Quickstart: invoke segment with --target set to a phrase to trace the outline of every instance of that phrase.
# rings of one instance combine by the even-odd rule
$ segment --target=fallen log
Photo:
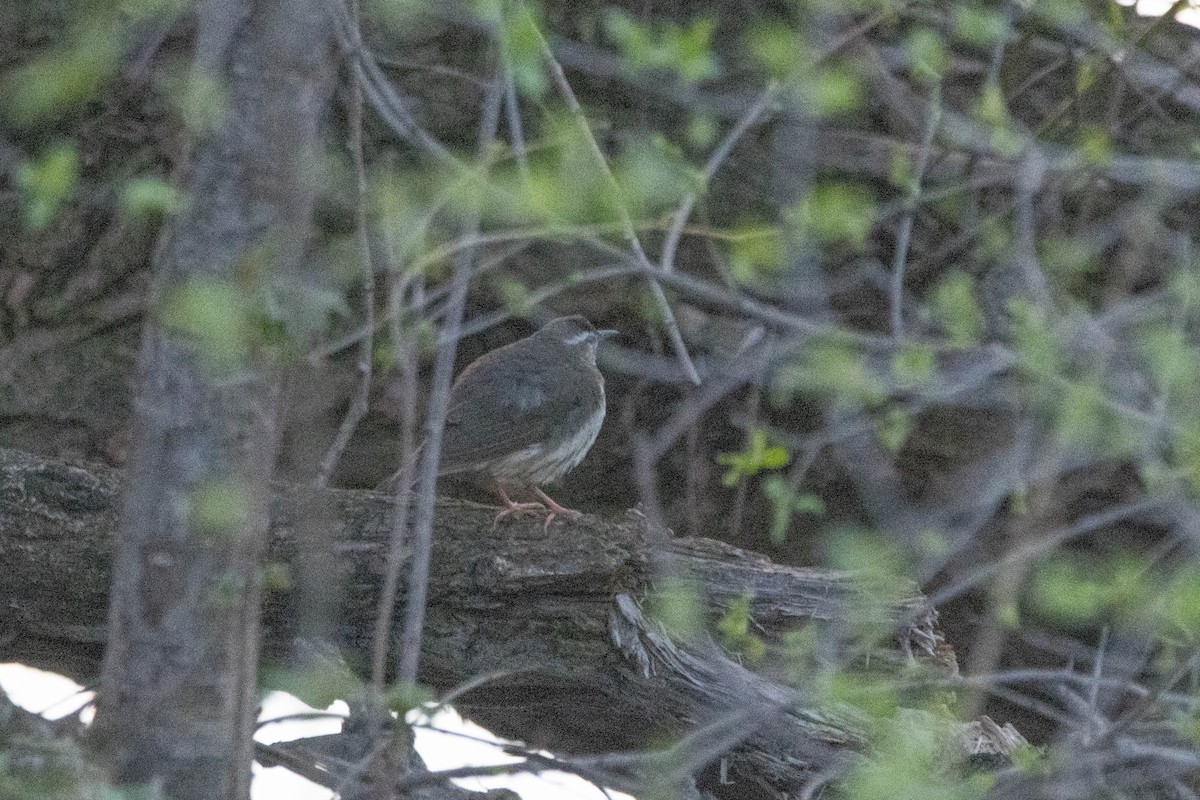
[[[936,627],[936,613],[912,587],[892,587],[884,598],[872,596],[846,573],[778,565],[765,557],[710,540],[677,537],[653,527],[635,510],[616,520],[586,516],[543,527],[540,520],[508,520],[493,526],[494,508],[442,499],[438,508],[420,681],[440,692],[484,675],[491,677],[453,700],[458,711],[503,735],[571,757],[651,748],[701,730],[713,731],[680,757],[718,766],[702,787],[720,797],[789,797],[841,755],[866,746],[862,720],[850,712],[820,708],[786,680],[788,639],[811,626],[844,662],[895,674],[921,664],[948,677],[956,672],[954,656]],[[103,647],[113,539],[122,498],[119,472],[0,449],[0,659],[58,671],[84,681],[97,674]],[[297,528],[318,508],[328,550],[328,596],[337,599],[333,641],[351,664],[367,663],[392,525],[393,499],[376,493],[279,486],[273,500],[271,562],[294,565],[301,554]],[[306,631],[299,630],[301,587],[283,584],[268,594],[263,621],[265,659],[283,658]],[[727,635],[719,642],[705,629],[676,632],[646,611],[666,586],[687,587],[708,623],[720,622]],[[851,621],[867,607],[881,615],[884,640],[857,641]]]

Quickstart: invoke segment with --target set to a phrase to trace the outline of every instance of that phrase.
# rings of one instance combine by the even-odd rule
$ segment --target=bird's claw
[[[550,509],[545,519],[544,526],[544,530],[548,531],[550,524],[557,516],[576,517],[582,516],[582,512],[572,509],[570,509],[554,504],[558,507]]]
[[[501,520],[513,514],[518,514],[531,512],[535,513],[546,512],[547,510],[546,506],[539,502],[514,502],[509,500],[501,509],[494,518],[492,528],[494,530]]]
[[[578,517],[583,514],[579,511],[562,506],[547,495],[539,488],[533,489],[543,502],[517,502],[512,500],[500,485],[500,492],[504,504],[492,523],[494,531],[500,520],[512,514],[529,512],[546,513],[543,529],[548,531],[551,523],[557,516],[572,517]]]

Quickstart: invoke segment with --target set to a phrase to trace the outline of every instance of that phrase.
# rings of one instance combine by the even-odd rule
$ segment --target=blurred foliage
[[[233,372],[246,364],[253,342],[254,328],[251,306],[243,292],[229,283],[216,280],[196,279],[182,285],[164,299],[160,313],[160,319],[164,327],[184,336],[195,344],[198,353],[215,372]]]
[[[745,478],[753,476],[764,470],[777,469],[786,465],[791,457],[785,448],[768,444],[767,434],[765,430],[757,429],[750,432],[745,449],[738,453],[724,453],[717,456],[718,463],[725,465],[728,469],[722,479],[726,486],[733,486]]]
[[[36,229],[43,228],[50,224],[64,203],[69,200],[76,187],[79,176],[79,158],[77,148],[72,143],[58,143],[47,151],[39,160],[22,163],[17,170],[16,181],[23,195],[26,224],[31,228]]]
[[[1115,623],[1125,626],[1153,631],[1164,640],[1191,647],[1200,641],[1200,567],[1194,564],[1183,565],[1161,576],[1150,559],[1137,553],[1123,551],[1107,556],[1054,555],[1041,559],[1031,577],[1030,603],[1040,612],[1072,627]]]
[[[829,245],[844,243],[856,248],[863,247],[873,226],[876,210],[874,198],[869,190],[862,186],[839,182],[818,184],[799,205],[788,213],[787,218],[801,237],[810,236],[815,238],[818,243]]]
[[[704,599],[701,593],[701,587],[687,576],[667,575],[649,594],[647,606],[651,615],[665,626],[670,635],[682,642],[691,642],[700,637],[707,627],[703,618]]]
[[[653,263],[680,204],[694,201],[667,296],[709,384],[737,372],[750,346],[725,362],[722,337],[705,338],[714,322],[754,323],[768,343],[761,414],[747,420],[741,383],[698,418],[696,454],[674,450],[661,463],[671,514],[696,513],[700,533],[726,531],[734,504],[747,501],[741,541],[791,558],[816,553],[860,589],[847,632],[791,631],[775,642],[756,625],[752,594],[728,601],[717,619],[704,619],[705,589],[686,577],[658,575],[645,605],[675,639],[692,644],[708,632],[748,664],[769,663],[822,704],[853,707],[873,746],[842,783],[848,798],[969,798],[986,792],[987,777],[963,779],[942,768],[949,718],[931,697],[912,699],[846,660],[828,638],[877,643],[895,635],[889,609],[900,600],[1008,553],[985,522],[1061,522],[1144,495],[1192,505],[1200,495],[1200,272],[1195,255],[1196,86],[1181,64],[1195,41],[1116,6],[1071,0],[1019,3],[815,2],[752,8],[735,21],[702,9],[581,8],[476,0],[462,29],[419,2],[365,2],[369,46],[413,115],[449,146],[454,159],[426,159],[367,112],[367,201],[377,271],[406,303],[396,327],[417,353],[431,352],[451,264],[478,243],[487,258],[510,245],[535,245],[521,258],[498,257],[472,285],[472,309],[534,319],[567,308],[622,321],[640,351],[665,354],[663,308],[644,280],[588,284],[590,268],[631,262],[629,224]],[[11,238],[30,237],[24,251],[50,254],[58,230],[95,228],[96,208],[118,208],[123,220],[173,220],[189,207],[169,158],[135,158],[107,139],[97,145],[71,121],[109,103],[145,30],[188,10],[177,0],[70,3],[67,26],[0,77],[0,120],[15,143]],[[339,111],[312,179],[322,186],[318,282],[277,273],[278,243],[264,242],[229,281],[199,277],[167,291],[153,313],[219,377],[234,381],[261,353],[295,364],[315,342],[356,334],[361,255],[351,219],[357,186]],[[1200,632],[1200,575],[1185,531],[1181,555],[1155,559],[1101,527],[1097,552],[1077,543],[999,566],[1022,577],[1020,597],[989,598],[980,584],[966,618],[988,617],[1010,634],[1035,621],[1075,635],[1105,627],[1138,632],[1158,666],[1179,660]],[[168,109],[171,123],[149,135],[204,140],[228,122],[229,88],[171,56],[141,90]],[[673,386],[657,391],[654,369],[621,363],[619,439],[631,441],[678,408]],[[1,285],[6,335],[34,302],[63,311],[36,294],[51,268],[6,249]],[[200,529],[231,532],[245,520],[251,500],[232,482],[212,480],[187,500]],[[496,141],[475,155],[477,97],[493,63],[512,84],[520,125],[503,116]],[[318,672],[273,675],[276,684],[319,706],[355,690],[351,676]],[[875,507],[863,501],[882,474],[837,450],[848,437],[867,437],[872,452],[902,476]],[[1116,462],[1131,466],[1133,489],[1102,483],[1040,505],[1038,495]],[[107,263],[105,252],[56,260],[58,296],[92,262]],[[903,285],[891,284],[899,221],[912,211]],[[407,349],[381,334],[373,353],[380,380]],[[728,143],[748,100],[770,92],[762,119]],[[431,700],[423,688],[392,687],[388,706],[404,712]],[[950,409],[967,419],[944,444],[931,431]],[[695,480],[707,504],[702,514],[678,497]],[[705,162],[727,142],[729,151],[708,181]],[[267,567],[264,582],[287,586],[293,576]],[[993,419],[1012,414],[1018,423],[994,435]],[[579,94],[581,109],[562,96],[560,78]],[[479,220],[479,237],[463,240],[464,224]],[[905,336],[893,335],[892,311],[905,319]]]
[[[967,348],[977,345],[981,341],[985,328],[985,318],[976,300],[974,285],[970,277],[960,272],[949,272],[940,282],[931,297],[930,307],[933,316],[941,325],[948,342],[954,347]]]
[[[882,376],[876,374],[858,344],[832,336],[809,341],[793,360],[783,365],[776,374],[772,383],[772,401],[782,405],[790,404],[799,393],[814,394],[827,399],[836,407],[850,409],[876,405],[887,398],[886,384]]]
[[[862,760],[845,781],[846,796],[861,800],[969,800],[985,796],[994,779],[991,775],[979,774],[966,779],[945,768],[945,752],[954,746],[948,735],[946,721],[926,712],[909,710],[892,719],[880,723],[872,759]]]
[[[367,688],[360,677],[343,664],[333,660],[308,668],[288,668],[266,665],[260,670],[259,691],[282,691],[292,695],[311,707],[321,709],[329,707],[335,701],[357,702],[362,699]]]
[[[762,638],[751,631],[751,611],[752,597],[746,596],[729,602],[725,612],[715,623],[715,628],[725,648],[738,654],[748,662],[753,663],[762,659],[766,652],[766,645]]]
[[[125,48],[140,26],[156,19],[169,18],[183,11],[187,4],[182,0],[103,0],[95,3],[75,3],[69,29],[55,45],[6,74],[0,82],[0,119],[17,126],[29,126],[44,123],[93,98],[115,77]]]
[[[125,209],[134,215],[147,214],[173,215],[181,210],[184,199],[180,191],[169,183],[160,178],[151,177],[129,179],[122,188],[122,203]]]
[[[625,69],[635,76],[646,72],[667,71],[675,73],[681,80],[691,82],[708,79],[716,76],[718,68],[711,44],[717,21],[712,16],[700,16],[685,24],[663,23],[656,24],[639,22],[626,12],[610,9],[604,16],[606,31],[620,48]]]
[[[769,534],[770,541],[774,544],[780,544],[784,542],[793,523],[793,516],[797,514],[806,514],[816,517],[823,516],[825,512],[824,503],[818,495],[796,489],[782,475],[770,475],[763,481],[762,492],[771,505],[773,512]]]
[[[205,536],[234,537],[244,530],[251,512],[251,499],[244,487],[231,479],[211,479],[194,486],[188,499],[188,517],[193,528]]]

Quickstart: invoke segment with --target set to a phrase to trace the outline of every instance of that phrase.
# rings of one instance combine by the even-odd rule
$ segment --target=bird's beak
[[[601,329],[596,331],[596,335],[602,340],[618,335],[620,331],[612,329]]]

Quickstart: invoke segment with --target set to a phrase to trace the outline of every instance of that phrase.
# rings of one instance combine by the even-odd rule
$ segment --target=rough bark
[[[319,133],[333,82],[332,29],[322,0],[211,0],[200,4],[194,76],[197,85],[216,83],[227,93],[223,101],[191,109],[197,117],[210,116],[211,131],[199,131],[184,211],[173,221],[155,264],[153,313],[144,332],[134,430],[136,456],[115,553],[107,643],[93,741],[116,781],[161,781],[171,796],[236,800],[249,795],[261,587],[260,561],[266,546],[266,508],[277,440],[278,370],[255,336],[260,298],[298,278],[315,197],[312,175],[321,148]],[[214,343],[208,332],[222,324],[237,330]],[[219,508],[221,516],[202,513],[205,508]]]
[[[901,621],[891,642],[870,650],[871,669],[889,671],[921,661],[947,674],[954,670],[953,654],[936,629],[936,615],[915,591],[902,590],[887,601],[866,597],[845,574],[777,565],[763,556],[704,539],[678,538],[650,528],[636,511],[617,521],[587,516],[543,529],[539,520],[506,521],[493,530],[494,508],[445,499],[438,505],[427,634],[423,645],[421,681],[443,691],[488,674],[491,678],[453,701],[461,712],[500,732],[559,753],[587,754],[646,748],[726,718],[736,722],[738,745],[701,763],[723,759],[727,777],[755,796],[782,797],[841,754],[865,744],[855,717],[808,706],[780,680],[786,661],[772,657],[773,647],[786,632],[819,622],[834,647],[858,647],[843,625],[870,600],[883,618]],[[13,659],[85,678],[95,670],[105,636],[105,608],[112,562],[110,556],[120,497],[118,473],[0,450],[0,599],[0,659]],[[329,490],[315,499],[309,489],[279,486],[272,505],[271,561],[287,565],[295,557],[295,509],[311,509],[314,500],[328,504],[337,585],[328,590],[340,593],[338,644],[350,664],[362,663],[368,651],[393,510],[389,497],[368,492]],[[756,663],[741,659],[702,634],[684,643],[643,612],[643,604],[664,576],[689,576],[709,619],[721,618],[732,606],[749,599],[750,630],[766,642],[768,655]],[[264,605],[263,643],[269,656],[294,653],[296,588],[271,591]],[[764,709],[747,718],[745,708]]]

